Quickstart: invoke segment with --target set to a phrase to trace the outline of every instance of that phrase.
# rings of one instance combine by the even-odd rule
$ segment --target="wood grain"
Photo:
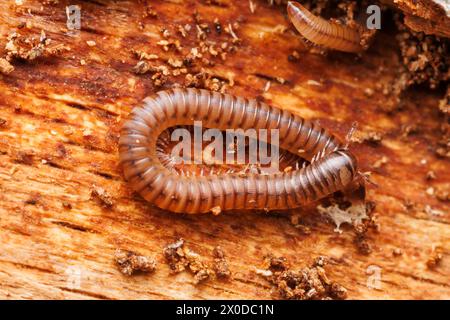
[[[255,1],[256,12],[251,14],[247,1],[221,1],[222,5],[209,5],[204,1],[152,1],[157,18],[142,18],[143,3],[131,1],[70,1],[82,7],[82,29],[78,35],[67,35],[64,0],[55,5],[26,0],[24,6],[32,11],[20,10],[9,1],[0,2],[0,20],[1,48],[7,42],[6,38],[13,30],[25,35],[38,35],[43,29],[52,41],[70,46],[71,50],[61,55],[27,62],[13,61],[15,70],[8,75],[0,75],[0,118],[4,121],[0,129],[0,298],[15,299],[150,299],[273,298],[270,285],[254,272],[268,253],[287,257],[293,266],[300,268],[309,264],[319,255],[331,256],[337,263],[326,267],[329,278],[347,287],[349,299],[450,299],[450,236],[448,204],[426,193],[428,187],[449,188],[449,160],[435,157],[434,148],[441,135],[442,116],[438,114],[439,93],[416,89],[402,97],[401,108],[385,112],[393,99],[379,88],[396,80],[399,60],[393,33],[380,33],[371,49],[359,58],[349,54],[333,53],[323,56],[307,52],[286,19],[285,10]],[[120,124],[134,105],[156,90],[149,74],[135,75],[133,68],[137,61],[130,49],[139,49],[168,58],[173,52],[163,52],[157,42],[162,39],[160,27],[193,24],[194,9],[211,25],[216,16],[224,26],[239,20],[240,27],[236,32],[241,41],[237,51],[212,67],[199,64],[217,77],[234,77],[234,86],[227,88],[228,93],[256,98],[315,120],[344,137],[353,121],[358,121],[361,135],[374,130],[384,136],[379,146],[364,142],[351,145],[364,171],[372,171],[371,179],[379,186],[369,188],[368,199],[374,201],[381,231],[367,234],[373,253],[361,256],[353,242],[355,236],[349,226],[341,235],[333,231],[335,226],[313,210],[301,212],[311,223],[311,235],[304,235],[290,223],[289,214],[268,214],[257,212],[237,212],[218,215],[192,216],[171,214],[151,206],[129,190],[118,166],[117,141]],[[207,262],[212,262],[212,249],[220,244],[226,254],[233,275],[230,281],[211,280],[197,286],[189,272],[171,275],[162,255],[163,247],[180,237]],[[154,273],[126,277],[119,272],[114,262],[114,253],[117,247],[157,258],[158,266]],[[369,266],[381,267],[381,288],[372,290],[367,286]],[[106,208],[91,194],[95,187],[101,187],[112,197],[113,206]],[[428,268],[427,263],[435,246],[442,247],[443,259],[435,269]],[[191,48],[194,36],[190,35],[180,42],[186,50]],[[406,135],[404,128],[412,125],[419,127],[418,133]],[[171,77],[164,87],[183,82],[183,78]],[[287,58],[295,50],[299,51],[299,60],[292,62]],[[388,162],[377,169],[373,165],[384,156]],[[427,182],[426,175],[431,169],[437,178]],[[29,27],[18,29],[19,23],[29,21]],[[392,254],[397,247],[404,253],[400,257]],[[88,46],[86,41],[96,41],[96,46]],[[211,31],[211,40],[218,36]],[[286,79],[283,85],[276,78]]]
[[[408,0],[399,0],[395,1],[389,0],[381,0],[385,3],[402,11],[404,15],[404,21],[407,26],[413,30],[448,38],[450,37],[450,4],[444,0],[420,0],[416,1]]]

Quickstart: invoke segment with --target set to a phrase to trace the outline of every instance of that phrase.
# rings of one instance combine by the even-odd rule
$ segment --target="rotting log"
[[[329,278],[348,289],[348,298],[431,299],[450,298],[450,271],[449,254],[450,236],[448,203],[435,197],[433,190],[448,190],[450,182],[448,159],[438,157],[435,151],[441,138],[442,117],[438,109],[440,93],[422,89],[406,92],[401,101],[401,108],[390,108],[393,98],[385,91],[395,82],[400,65],[394,34],[380,32],[370,49],[360,57],[332,52],[324,56],[308,52],[287,20],[283,8],[276,8],[261,0],[251,9],[247,1],[220,1],[213,6],[204,1],[173,1],[153,1],[151,10],[144,14],[144,4],[140,2],[89,1],[51,2],[26,1],[19,7],[12,0],[0,3],[1,56],[5,55],[4,45],[12,32],[39,38],[42,29],[51,42],[71,48],[56,55],[39,57],[32,61],[13,60],[14,71],[0,77],[0,298],[45,299],[133,299],[214,298],[261,299],[273,297],[272,288],[254,269],[262,267],[263,257],[269,253],[286,257],[295,268],[307,266],[318,256],[328,256],[335,262],[325,267]],[[351,145],[363,171],[369,171],[377,187],[369,186],[367,198],[376,203],[375,213],[381,229],[367,233],[371,254],[360,254],[351,226],[342,226],[343,233],[334,232],[335,226],[313,209],[277,214],[242,212],[193,216],[164,212],[146,203],[131,191],[122,177],[118,162],[117,141],[120,124],[134,106],[146,96],[162,88],[185,83],[185,75],[168,77],[166,83],[156,83],[150,73],[136,74],[137,60],[132,49],[160,55],[159,64],[182,55],[172,48],[165,51],[158,42],[165,39],[160,28],[168,28],[174,36],[179,25],[194,24],[194,10],[212,27],[216,17],[223,27],[239,23],[234,31],[239,40],[235,51],[228,53],[224,61],[216,60],[214,65],[200,61],[194,66],[224,83],[228,93],[259,99],[317,121],[343,137],[357,120],[360,140]],[[163,256],[163,247],[180,237],[209,264],[212,260],[212,249],[219,245],[225,253],[232,275],[228,281],[212,279],[197,285],[190,273],[171,274]],[[157,258],[155,273],[126,276],[120,273],[113,259],[118,248]],[[77,33],[67,33],[65,5],[78,4],[82,10],[82,29]],[[176,35],[185,53],[192,48],[197,35],[194,27],[185,38]],[[290,215],[300,214],[311,233],[303,233],[291,223]],[[380,271],[381,282],[375,287],[368,285],[375,269]],[[221,42],[224,37],[211,28],[208,39]],[[429,263],[438,249],[443,258],[434,266]],[[374,134],[382,138],[375,144],[370,137]],[[103,189],[108,200],[97,194]]]
[[[432,34],[443,37],[450,38],[450,3],[445,0],[421,0],[417,1],[407,0],[381,0],[384,2],[400,10],[404,13],[404,21],[407,26],[413,30],[419,32],[424,32],[427,34]]]

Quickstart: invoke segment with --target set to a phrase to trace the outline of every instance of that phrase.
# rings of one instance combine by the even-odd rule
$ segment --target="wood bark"
[[[29,0],[19,7],[12,1],[0,2],[1,57],[6,53],[4,47],[11,32],[38,36],[43,29],[52,42],[65,44],[70,50],[59,55],[28,61],[13,60],[14,71],[0,77],[0,299],[172,299],[189,298],[262,299],[274,297],[270,284],[254,271],[262,266],[265,254],[287,257],[294,269],[308,266],[318,255],[333,258],[335,262],[325,267],[329,278],[347,287],[349,299],[450,299],[450,236],[448,202],[438,200],[431,190],[448,190],[450,182],[448,159],[436,157],[435,148],[442,135],[440,130],[443,120],[438,108],[440,93],[424,90],[406,92],[397,108],[391,108],[393,97],[384,91],[396,81],[400,64],[394,35],[381,32],[369,51],[360,57],[332,52],[325,56],[308,52],[287,20],[284,9],[255,1],[252,14],[248,1],[221,1],[214,5],[201,1],[156,1],[151,4],[158,17],[143,17],[144,6],[141,2],[89,1],[60,1],[56,4]],[[254,212],[235,212],[218,215],[179,215],[159,210],[132,193],[122,176],[118,161],[117,142],[120,125],[131,109],[145,97],[157,91],[150,74],[136,74],[132,68],[138,63],[131,49],[157,54],[165,61],[180,54],[170,48],[166,53],[157,42],[163,39],[161,28],[168,28],[174,36],[178,26],[193,25],[194,10],[212,27],[207,39],[218,40],[213,21],[216,17],[223,27],[239,22],[234,30],[240,41],[236,51],[211,66],[198,61],[197,65],[221,80],[232,79],[225,91],[238,95],[259,99],[317,121],[344,137],[354,121],[358,122],[358,137],[367,137],[375,132],[383,138],[378,144],[363,139],[350,145],[358,158],[362,171],[369,171],[377,187],[369,186],[367,199],[375,202],[380,231],[371,230],[366,237],[373,252],[362,255],[355,244],[352,226],[342,226],[343,233],[334,232],[335,226],[313,209],[277,214]],[[189,272],[171,274],[162,254],[163,247],[181,237],[207,263],[212,263],[212,249],[219,245],[225,253],[233,276],[227,281],[212,279],[197,285]],[[120,248],[156,258],[158,264],[154,273],[126,276],[120,273],[114,260],[115,251]],[[82,29],[76,34],[67,33],[65,6],[78,3],[82,10]],[[307,223],[312,232],[307,235],[293,225],[289,217],[298,213]],[[185,53],[194,45],[196,31],[195,26],[184,39],[177,34]],[[103,188],[110,198],[111,206],[106,206],[92,191]],[[185,83],[183,76],[170,77],[165,87]],[[380,270],[381,281],[376,288],[370,285],[374,270]],[[427,266],[439,250],[443,259],[433,268]],[[296,50],[299,59],[287,58]]]
[[[421,0],[417,1],[407,0],[394,1],[390,0],[382,0],[382,2],[387,3],[404,13],[404,23],[410,28],[415,31],[424,32],[427,34],[432,34],[443,37],[450,38],[450,3],[445,0]]]

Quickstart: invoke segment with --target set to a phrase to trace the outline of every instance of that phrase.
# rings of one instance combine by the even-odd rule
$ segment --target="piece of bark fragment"
[[[156,262],[153,258],[137,254],[135,252],[118,249],[115,253],[115,261],[121,273],[130,276],[137,272],[143,272],[148,273],[153,272],[156,268]]]
[[[361,224],[355,224],[354,227],[355,235],[354,242],[357,248],[359,253],[365,255],[369,255],[372,251],[372,250],[371,246],[367,240],[367,233],[370,226],[370,224],[368,223],[363,223]]]
[[[14,32],[7,37],[8,42],[5,46],[6,56],[6,60],[10,61],[13,59],[17,59],[31,61],[41,57],[48,57],[60,55],[66,51],[70,51],[70,48],[62,43],[50,46],[54,42],[48,38],[45,32],[41,31],[39,37],[31,35],[29,36],[23,36],[16,32]]]
[[[140,60],[133,68],[133,71],[137,74],[144,74],[150,71],[151,70],[151,66],[145,61]]]
[[[7,74],[5,75],[12,73],[14,70],[14,66],[9,63],[9,61],[3,58],[0,58],[0,73]]]
[[[352,142],[356,143],[360,143],[367,142],[374,146],[376,146],[380,144],[383,138],[383,134],[379,132],[375,131],[358,131],[353,134],[350,140]]]
[[[164,256],[172,272],[178,273],[184,270],[186,265],[186,259],[184,255],[183,247],[184,243],[184,239],[180,239],[175,242],[166,246],[163,250]]]
[[[435,247],[437,248],[433,248],[432,252],[426,264],[429,269],[434,269],[439,266],[443,258],[442,248],[440,247]]]
[[[94,198],[98,200],[102,206],[108,208],[112,207],[114,203],[113,200],[112,196],[103,188],[95,185],[92,186],[91,194],[91,198]]]
[[[187,270],[191,272],[194,276],[195,282],[197,284],[206,280],[210,278],[211,272],[209,268],[202,260],[199,254],[189,249],[184,246],[184,240],[180,238],[175,242],[166,246],[163,251],[164,256],[170,268],[173,273],[178,273]]]
[[[340,300],[346,299],[347,295],[347,289],[338,283],[333,283],[331,286],[330,291],[330,295],[334,298]]]
[[[213,249],[214,263],[214,269],[215,273],[218,278],[229,278],[231,274],[228,264],[225,258],[225,255],[221,247],[219,246],[218,246]]]
[[[343,286],[338,283],[334,282],[329,279],[323,266],[325,266],[327,261],[326,257],[318,257],[310,267],[306,267],[296,270],[290,267],[286,258],[282,257],[275,257],[270,255],[265,257],[264,263],[266,270],[257,270],[257,274],[263,276],[268,282],[272,284],[279,297],[283,299],[311,300],[326,299],[345,299],[347,296],[347,291]]]

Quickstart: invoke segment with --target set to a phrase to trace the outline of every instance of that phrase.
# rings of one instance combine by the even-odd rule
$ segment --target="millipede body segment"
[[[312,43],[328,48],[341,51],[355,53],[363,51],[363,47],[361,44],[361,37],[358,30],[332,22],[326,20],[313,14],[300,4],[296,2],[289,1],[287,5],[287,10],[290,20],[301,35]]]
[[[342,144],[336,137],[314,123],[291,113],[254,100],[198,89],[175,89],[159,92],[155,96],[146,98],[142,106],[134,108],[123,126],[119,143],[119,153],[125,176],[133,189],[141,194],[143,198],[161,208],[175,212],[195,214],[209,212],[214,208],[222,210],[243,209],[286,209],[298,207],[308,202],[322,198],[344,188],[353,181],[357,173],[356,160],[350,152],[344,149]],[[236,173],[205,176],[180,176],[162,165],[156,153],[156,145],[158,137],[165,129],[178,125],[193,125],[195,121],[201,121],[205,127],[221,129],[279,129],[280,147],[296,154],[302,149],[301,156],[312,163],[308,166],[294,171],[266,175],[256,174],[240,175]]]

